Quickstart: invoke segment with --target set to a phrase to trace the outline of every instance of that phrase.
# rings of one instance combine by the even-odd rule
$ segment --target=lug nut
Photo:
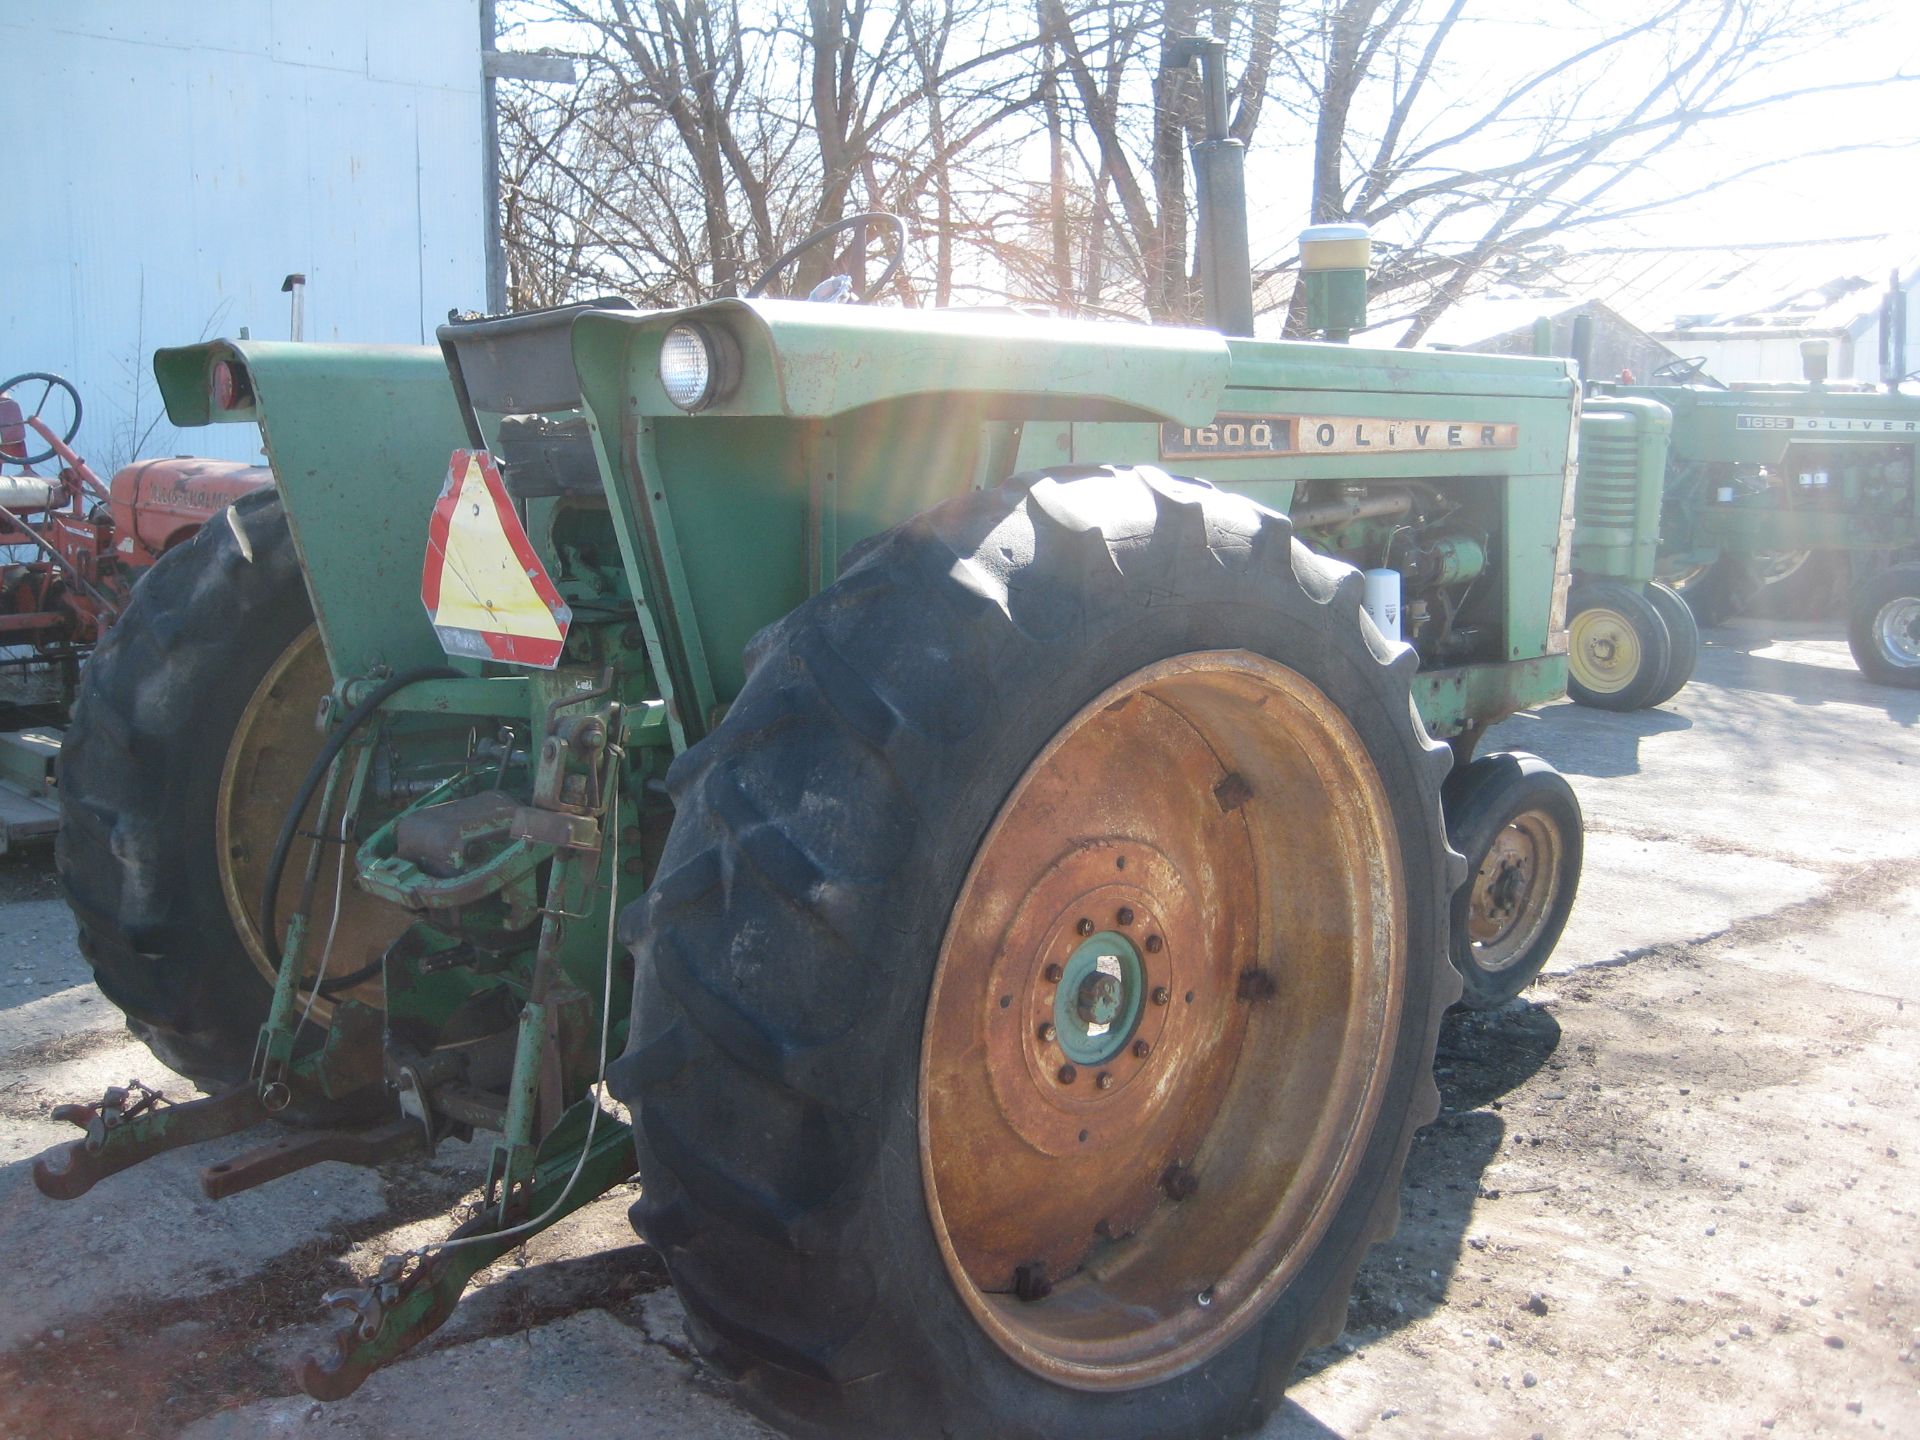
[[[1077,922],[1076,929],[1078,934],[1083,936],[1093,933],[1094,925],[1090,918],[1082,917]]]
[[[1146,938],[1145,947],[1149,953],[1157,953],[1163,948],[1163,939],[1157,935],[1151,935]]]
[[[1171,993],[1167,987],[1161,986],[1154,989],[1152,993],[1152,1001],[1155,1005],[1164,1006],[1170,1003]]]
[[[1151,1052],[1151,1044],[1147,1041],[1143,1039],[1136,1041],[1132,1048],[1134,1056],[1139,1059],[1146,1059]]]
[[[1133,924],[1135,916],[1132,908],[1122,906],[1117,913],[1118,923],[1123,926],[1129,926]]]
[[[1056,1037],[1057,1032],[1054,1024],[1049,1022],[1040,1024],[1038,1032],[1041,1042],[1051,1043]]]
[[[1045,968],[1043,972],[1044,979],[1049,983],[1057,984],[1061,979],[1063,975],[1062,967],[1056,963],[1050,963]]]
[[[1062,1084],[1072,1084],[1076,1078],[1077,1074],[1076,1067],[1069,1063],[1061,1065],[1056,1075]]]
[[[1096,1087],[1103,1091],[1111,1089],[1114,1083],[1114,1079],[1111,1073],[1103,1071],[1096,1076]]]

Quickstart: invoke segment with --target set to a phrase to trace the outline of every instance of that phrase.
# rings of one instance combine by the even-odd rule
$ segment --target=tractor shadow
[[[1610,778],[1638,774],[1642,767],[1639,751],[1642,740],[1692,729],[1694,721],[1669,707],[1629,712],[1605,711],[1566,701],[1512,716],[1489,732],[1482,754],[1498,749],[1517,749],[1535,752],[1564,773],[1594,778]],[[1687,694],[1683,688],[1678,700],[1684,702]]]
[[[1874,684],[1856,670],[1848,656],[1844,667],[1756,653],[1779,645],[1811,641],[1844,642],[1844,632],[1826,624],[1757,621],[1745,618],[1704,633],[1702,673],[1710,673],[1715,683],[1813,708],[1834,703],[1881,710],[1891,721],[1904,727],[1920,726],[1920,692]]]
[[[1442,1109],[1438,1119],[1415,1136],[1402,1184],[1400,1225],[1392,1239],[1371,1249],[1356,1278],[1343,1336],[1333,1344],[1307,1354],[1296,1371],[1295,1382],[1334,1366],[1370,1343],[1432,1313],[1443,1303],[1471,1231],[1475,1202],[1500,1198],[1482,1178],[1506,1142],[1508,1126],[1502,1113],[1506,1097],[1540,1072],[1560,1048],[1561,1027],[1550,1012],[1523,999],[1491,1012],[1452,1011],[1445,1017],[1435,1057]],[[1262,1440],[1316,1440],[1336,1433],[1289,1400],[1261,1433]]]

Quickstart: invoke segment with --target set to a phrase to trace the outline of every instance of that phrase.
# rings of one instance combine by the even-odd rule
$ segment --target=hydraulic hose
[[[277,894],[300,820],[344,746],[388,698],[410,685],[430,680],[463,678],[463,672],[444,666],[426,666],[401,672],[381,682],[369,695],[352,708],[322,746],[305,777],[285,817],[266,870],[260,908],[260,935],[269,963],[277,968],[282,957],[277,932]]]

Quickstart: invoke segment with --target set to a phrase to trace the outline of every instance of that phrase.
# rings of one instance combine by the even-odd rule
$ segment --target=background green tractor
[[[68,1198],[149,1155],[276,1117],[296,1128],[202,1174],[218,1197],[327,1158],[369,1161],[481,1132],[494,1137],[481,1205],[460,1229],[330,1296],[340,1327],[299,1373],[310,1394],[336,1398],[435,1329],[480,1266],[637,1172],[636,1227],[667,1261],[695,1343],[763,1414],[806,1434],[1194,1436],[1256,1424],[1306,1348],[1338,1334],[1359,1260],[1392,1226],[1409,1142],[1438,1105],[1431,1069],[1441,1013],[1456,996],[1496,1004],[1534,976],[1563,927],[1580,873],[1580,814],[1566,783],[1533,756],[1472,756],[1489,723],[1562,692],[1575,385],[1563,361],[1398,353],[979,312],[724,299],[664,314],[607,303],[447,326],[442,351],[222,342],[160,353],[155,368],[175,423],[258,423],[278,482],[157,565],[90,667],[62,763],[61,869],[98,982],[161,1057],[211,1092],[180,1104],[136,1085],[64,1111],[87,1135],[36,1163],[41,1189]],[[1226,139],[1217,47],[1205,47],[1214,136],[1197,146],[1212,323],[1237,336],[1252,319],[1237,144]],[[1365,257],[1336,236],[1306,256],[1330,331]]]
[[[1663,479],[1672,417],[1662,404],[1642,398],[1589,396],[1581,409],[1573,556],[1574,582],[1569,600],[1569,696],[1583,704],[1615,710],[1644,709],[1670,700],[1690,679],[1699,657],[1700,637],[1696,619],[1676,590],[1655,577]]]
[[[1576,497],[1572,546],[1573,583],[1569,598],[1569,697],[1585,705],[1624,711],[1656,706],[1672,698],[1689,681],[1699,657],[1699,625],[1677,591],[1656,577],[1672,413],[1655,400],[1600,394],[1586,385],[1579,423]],[[1584,377],[1591,349],[1591,319],[1575,317],[1569,339],[1570,357]],[[1535,324],[1534,351],[1542,356],[1555,353],[1552,321],[1543,317]]]
[[[1668,385],[1597,387],[1607,397],[1642,397],[1669,407],[1673,415],[1673,440],[1662,520],[1660,573],[1679,583],[1702,624],[1717,624],[1769,596],[1776,612],[1795,608],[1781,600],[1791,590],[1810,603],[1832,588],[1847,595],[1849,645],[1862,673],[1879,684],[1920,687],[1920,395],[1826,385],[1824,342],[1808,342],[1806,383],[1726,388],[1687,382],[1699,367],[1677,366]]]

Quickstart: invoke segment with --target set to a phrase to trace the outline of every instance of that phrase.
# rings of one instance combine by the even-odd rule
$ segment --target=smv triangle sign
[[[452,453],[448,476],[431,515],[421,597],[444,650],[450,655],[551,669],[559,662],[572,616],[532,547],[491,454],[458,450]]]

